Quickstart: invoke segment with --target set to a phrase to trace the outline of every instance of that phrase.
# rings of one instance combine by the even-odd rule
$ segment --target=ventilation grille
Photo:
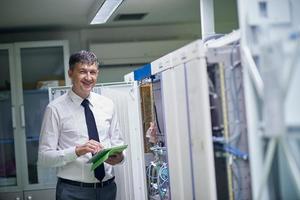
[[[122,21],[137,20],[141,20],[148,14],[146,13],[134,13],[132,14],[118,14],[114,19],[114,21]]]

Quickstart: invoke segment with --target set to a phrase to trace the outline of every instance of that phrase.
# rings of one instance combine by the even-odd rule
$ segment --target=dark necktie
[[[94,116],[89,106],[89,101],[86,99],[84,99],[81,104],[84,108],[86,121],[88,131],[89,139],[92,139],[99,142],[99,138],[97,129]],[[101,165],[94,170],[95,177],[101,182],[105,175],[105,173],[104,164],[102,163]]]

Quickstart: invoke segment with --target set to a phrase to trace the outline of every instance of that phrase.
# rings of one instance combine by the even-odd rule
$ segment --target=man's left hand
[[[121,153],[117,153],[109,157],[105,162],[111,165],[115,165],[121,162],[124,158],[122,151]]]

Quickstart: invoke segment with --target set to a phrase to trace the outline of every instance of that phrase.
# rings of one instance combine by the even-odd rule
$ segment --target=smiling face
[[[89,95],[96,83],[99,72],[97,65],[95,64],[90,65],[82,63],[76,63],[72,69],[69,69],[68,73],[73,85],[72,90],[78,95],[84,99],[89,96]]]

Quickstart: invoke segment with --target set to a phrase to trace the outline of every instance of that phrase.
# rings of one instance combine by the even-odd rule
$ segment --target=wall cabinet
[[[37,166],[37,155],[40,130],[44,110],[49,101],[47,89],[36,88],[41,86],[41,81],[58,80],[63,80],[68,84],[70,83],[67,75],[69,52],[69,46],[67,41],[42,41],[40,42],[24,42],[0,45],[0,200],[19,199],[55,199],[55,188],[56,178],[54,169],[42,169]],[[46,190],[48,195],[43,195]]]

